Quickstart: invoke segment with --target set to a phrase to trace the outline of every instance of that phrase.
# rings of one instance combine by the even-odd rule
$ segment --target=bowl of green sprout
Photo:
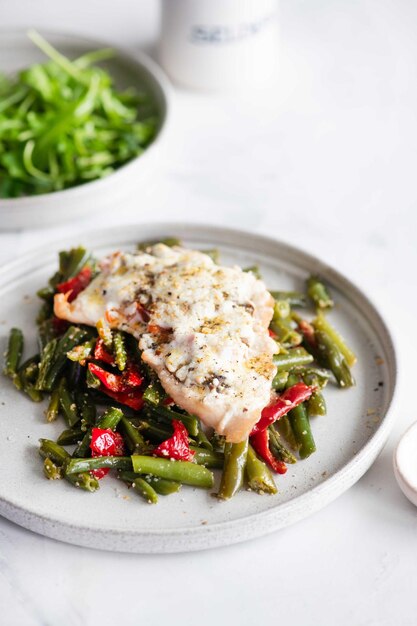
[[[133,204],[136,198],[143,195],[149,185],[149,176],[156,170],[162,155],[168,117],[170,86],[163,73],[155,63],[143,53],[133,54],[107,47],[95,41],[76,36],[53,33],[41,34],[35,31],[24,33],[1,33],[0,40],[0,230],[41,227],[75,220],[95,212],[99,213],[110,209],[117,210],[127,202]]]

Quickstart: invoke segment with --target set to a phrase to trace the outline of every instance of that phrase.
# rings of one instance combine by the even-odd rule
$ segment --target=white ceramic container
[[[278,11],[277,0],[162,0],[162,9],[161,33],[159,51],[161,63],[171,78],[184,86],[207,91],[227,91],[239,88],[254,88],[265,87],[276,80],[278,63]]]

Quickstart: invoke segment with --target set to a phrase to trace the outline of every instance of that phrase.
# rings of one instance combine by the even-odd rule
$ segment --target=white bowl
[[[9,199],[0,199],[0,230],[24,228],[42,227],[74,220],[95,212],[101,212],[116,207],[139,192],[143,193],[146,181],[159,162],[166,132],[170,94],[170,84],[161,69],[148,57],[142,53],[128,53],[116,48],[116,56],[102,64],[110,72],[118,87],[144,86],[155,100],[161,122],[157,134],[152,143],[141,156],[135,158],[105,178],[97,180],[65,190],[40,195]],[[24,32],[0,32],[0,71],[12,74],[36,62],[44,62],[46,57],[31,41]],[[110,46],[102,42],[66,34],[46,32],[42,30],[42,34],[54,47],[72,59],[89,51]]]
[[[417,507],[417,422],[414,422],[402,436],[394,452],[393,461],[394,472],[398,485],[406,497]]]

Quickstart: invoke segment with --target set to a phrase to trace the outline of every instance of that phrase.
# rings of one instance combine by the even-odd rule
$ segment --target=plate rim
[[[277,246],[289,254],[320,267],[322,271],[334,278],[343,289],[344,295],[350,299],[352,292],[372,314],[374,322],[367,317],[389,356],[388,376],[392,389],[379,426],[361,449],[335,473],[318,485],[284,503],[263,511],[251,513],[235,519],[218,522],[205,526],[184,527],[168,530],[158,529],[137,531],[115,528],[111,530],[80,523],[76,525],[41,514],[6,499],[0,493],[0,515],[28,529],[48,537],[81,546],[116,551],[125,551],[141,553],[163,553],[192,551],[229,545],[264,535],[299,521],[327,505],[353,485],[370,467],[385,444],[395,419],[395,410],[398,403],[399,371],[398,352],[396,340],[377,304],[352,281],[339,271],[317,256],[305,251],[299,247],[276,238],[242,229],[187,222],[147,222],[78,232],[35,248],[16,259],[0,267],[0,286],[6,286],[11,273],[24,270],[25,265],[41,256],[44,263],[64,245],[74,245],[77,239],[97,242],[97,246],[111,245],[113,238],[119,245],[141,239],[140,228],[145,230],[144,238],[166,234],[176,234],[202,240],[206,239],[246,250],[251,250],[247,243],[260,244],[259,250],[263,255],[262,245]],[[63,538],[60,531],[62,527],[79,533],[79,537]],[[110,534],[113,539],[112,545],[107,545]]]

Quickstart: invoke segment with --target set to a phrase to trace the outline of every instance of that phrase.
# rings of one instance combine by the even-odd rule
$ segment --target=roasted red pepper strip
[[[96,343],[94,351],[94,358],[107,364],[111,365],[115,365],[114,356],[107,350],[103,341],[100,337]]]
[[[269,405],[263,409],[260,420],[258,422],[252,429],[252,435],[265,430],[278,419],[303,402],[309,399],[316,388],[313,386],[307,386],[302,381],[286,389],[283,393],[282,393]]]
[[[172,420],[172,424],[174,429],[174,432],[172,436],[160,444],[152,453],[156,456],[163,457],[183,461],[191,461],[194,455],[194,451],[191,451],[189,447],[188,434],[187,430],[180,420]]]
[[[92,457],[103,456],[123,456],[124,450],[123,438],[120,434],[109,429],[92,428],[92,435],[90,445]],[[109,472],[109,468],[102,468],[92,471],[92,474],[99,479],[105,476]]]
[[[251,444],[259,456],[276,472],[280,474],[284,474],[287,470],[286,464],[282,461],[276,459],[271,452],[269,448],[269,430],[264,430],[250,436],[250,440]]]
[[[121,376],[107,371],[95,363],[89,363],[88,367],[91,373],[95,375],[108,390],[118,393],[129,391],[133,388],[139,387],[143,383],[143,378],[135,366],[129,365]]]
[[[78,295],[82,291],[86,288],[91,281],[92,271],[90,267],[85,267],[74,277],[65,282],[59,283],[55,288],[61,293],[66,293],[70,292],[68,298],[68,302],[72,302]]]
[[[91,373],[95,375],[108,390],[115,392],[122,392],[128,390],[128,386],[123,380],[122,376],[114,374],[115,373],[108,372],[99,366],[94,363],[89,363],[88,367]]]
[[[103,385],[101,385],[100,390],[101,392],[117,401],[120,404],[128,406],[134,410],[139,411],[143,407],[144,403],[143,396],[143,392],[135,388],[128,391],[114,392],[108,389]]]

